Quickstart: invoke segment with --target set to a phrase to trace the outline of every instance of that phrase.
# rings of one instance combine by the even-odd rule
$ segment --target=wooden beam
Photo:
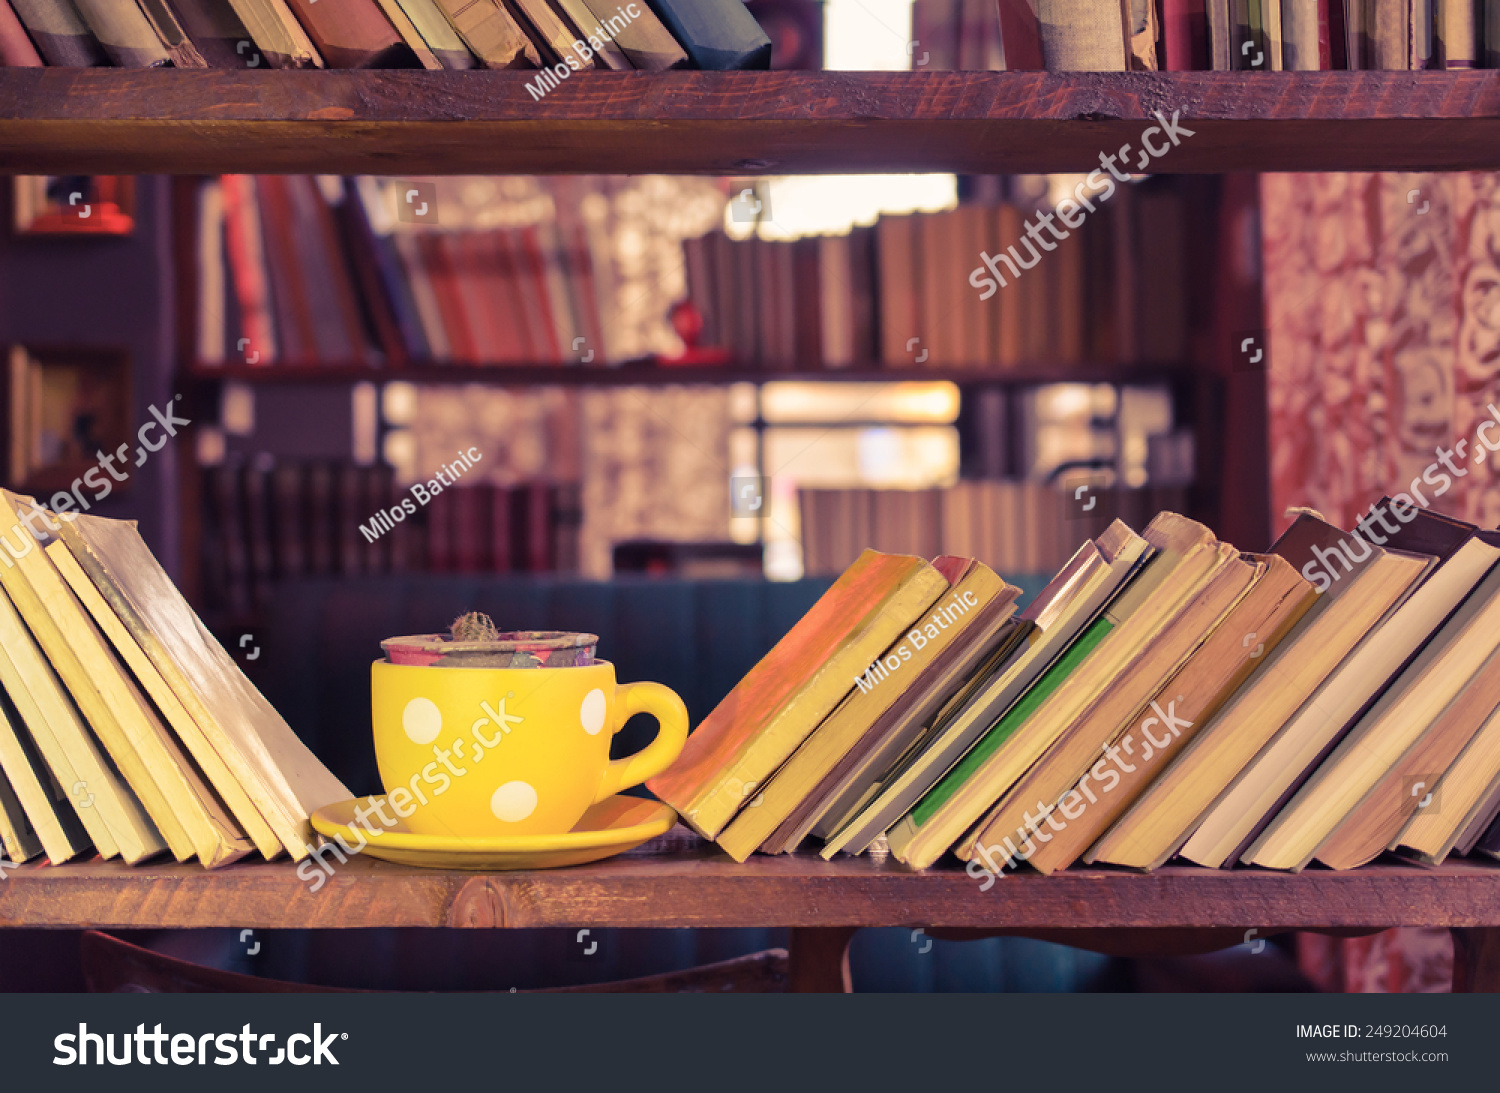
[[[0,926],[134,928],[551,927],[784,927],[887,926],[1054,930],[1211,927],[1258,930],[1413,925],[1500,927],[1500,867],[1458,861],[1437,869],[1384,863],[1346,872],[1311,870],[1296,875],[1170,867],[1145,876],[1098,870],[1069,870],[1054,876],[1007,876],[985,892],[959,868],[946,867],[915,875],[894,864],[855,859],[828,862],[802,855],[754,858],[740,866],[711,848],[652,855],[648,848],[594,865],[552,871],[486,874],[414,869],[356,857],[326,878],[312,865],[240,863],[210,873],[195,865],[126,866],[101,862],[7,870],[0,884]]]
[[[977,173],[1089,171],[1128,141],[1133,170],[1182,173],[1295,170],[1464,170],[1500,168],[1500,72],[1070,73],[1018,72],[851,73],[839,72],[582,73],[535,102],[524,73],[484,71],[208,71],[46,68],[0,70],[0,171],[14,173],[345,173],[349,174],[660,173],[735,175],[788,173],[950,171]],[[1156,111],[1174,114],[1195,134],[1142,168],[1134,159]]]

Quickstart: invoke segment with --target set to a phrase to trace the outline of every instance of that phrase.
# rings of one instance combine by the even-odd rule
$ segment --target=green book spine
[[[1071,673],[1113,630],[1115,624],[1106,616],[1098,619],[1020,700],[1001,716],[964,758],[921,799],[911,812],[912,823],[918,827],[929,821],[953,795],[1061,685]]]

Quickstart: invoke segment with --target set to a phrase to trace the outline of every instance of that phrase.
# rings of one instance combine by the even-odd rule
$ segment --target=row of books
[[[545,68],[632,70],[768,68],[772,44],[740,0],[643,0],[629,5],[607,0],[8,0],[0,0],[0,62],[6,66],[235,68],[323,68],[530,69]]]
[[[1068,71],[1189,70],[1267,71],[1464,69],[1500,67],[1500,4],[1493,0],[997,0],[914,0],[912,12],[913,70],[995,69]]]
[[[1176,857],[1204,867],[1355,868],[1389,851],[1434,865],[1453,852],[1500,855],[1500,536],[1435,513],[1403,495],[1381,501],[1348,532],[1304,512],[1265,554],[1244,554],[1196,522],[1166,511],[1138,534],[1120,520],[1083,546],[1024,612],[1014,614],[1019,592],[974,559],[864,553],[692,734],[680,763],[648,784],[691,825],[734,857],[789,851],[817,836],[824,857],[865,852],[883,836],[891,854],[911,868],[927,868],[951,850],[986,890],[1007,869],[1061,870],[1077,861],[1151,870]]]
[[[594,252],[600,245],[583,224],[547,222],[517,230],[381,231],[375,226],[391,219],[380,186],[371,178],[338,180],[305,176],[223,176],[199,189],[198,354],[203,364],[358,364],[424,362],[456,364],[524,363],[528,364],[609,363],[603,316],[608,313],[607,291],[596,278]]]
[[[1105,492],[1090,486],[1080,495],[1043,482],[972,480],[945,489],[915,490],[850,489],[798,489],[804,572],[809,576],[836,575],[846,570],[866,547],[889,553],[936,557],[942,554],[976,558],[1000,573],[1035,575],[1054,572],[1068,560],[1079,538],[1101,532],[1114,516],[1139,526],[1157,510],[1182,508],[1184,488],[1141,489]]]
[[[278,581],[308,576],[360,576],[408,572],[505,573],[575,572],[578,567],[578,537],[582,520],[578,485],[528,482],[509,486],[486,482],[445,487],[427,500],[396,484],[390,467],[290,461],[267,464],[230,460],[205,472],[203,559],[206,592],[212,608],[241,615],[266,601]],[[414,511],[398,519],[379,519],[411,499]]]
[[[54,865],[93,852],[131,865],[164,853],[213,868],[255,853],[304,859],[313,836],[308,820],[312,810],[350,797],[349,791],[318,761],[206,630],[138,534],[134,523],[73,513],[64,522],[9,492],[0,491],[0,531],[14,562],[0,569],[0,846],[11,864],[44,855]],[[22,512],[33,526],[59,529],[44,546],[22,522]]]
[[[1014,204],[967,204],[938,213],[889,216],[840,236],[809,237],[792,241],[739,240],[717,232],[685,243],[689,297],[703,318],[702,343],[727,348],[735,362],[775,370],[879,364],[899,368],[990,368],[1090,362],[1161,363],[1181,361],[1186,349],[1184,204],[1170,187],[1122,185],[1093,215],[1103,221],[1036,250],[1025,232],[1030,212]],[[999,264],[1006,281],[987,295],[980,288],[991,275],[982,257],[1019,252],[1015,274]]]

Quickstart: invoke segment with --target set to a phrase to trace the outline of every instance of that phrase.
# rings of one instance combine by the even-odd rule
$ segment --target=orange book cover
[[[646,784],[656,795],[682,813],[685,823],[714,839],[738,809],[839,702],[883,651],[949,587],[948,579],[921,558],[866,550],[694,731],[675,766]]]

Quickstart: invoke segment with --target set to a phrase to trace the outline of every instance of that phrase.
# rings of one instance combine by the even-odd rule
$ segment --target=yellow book
[[[692,733],[678,761],[668,770],[646,784],[703,836],[714,840],[749,798],[854,687],[854,679],[949,588],[947,579],[921,558],[866,550]]]
[[[1086,541],[1020,615],[1014,644],[995,661],[981,667],[974,681],[944,707],[913,748],[878,775],[879,785],[856,801],[845,797],[834,806],[838,814],[821,854],[826,860],[840,852],[859,854],[899,821],[980,744],[993,727],[1074,644],[1153,554],[1151,546],[1120,520],[1115,520],[1096,540]]]
[[[1500,569],[1496,569],[1428,642],[1413,662],[1389,685],[1375,706],[1356,723],[1240,859],[1245,863],[1272,869],[1299,871],[1310,861],[1319,845],[1458,696],[1500,648]]]
[[[543,60],[537,48],[501,0],[435,0],[438,6],[460,38],[485,67],[501,69],[541,67]]]
[[[895,726],[887,723],[888,715],[910,714],[910,700],[930,690],[929,668],[943,668],[951,657],[942,656],[957,645],[972,645],[978,630],[991,639],[1012,613],[1020,590],[1006,584],[986,566],[970,561],[951,590],[940,599],[934,608],[871,664],[853,689],[719,837],[719,845],[737,861],[743,861],[776,831],[808,793],[819,786],[864,738],[887,735]],[[928,709],[921,711],[923,717],[946,696],[945,692],[934,695]]]
[[[1451,766],[1431,789],[1433,807],[1416,808],[1410,819],[1390,842],[1388,849],[1403,848],[1429,865],[1441,864],[1470,825],[1480,819],[1500,780],[1500,709],[1491,714]],[[1477,852],[1498,856],[1480,845]]]
[[[1382,552],[1359,571],[1321,594],[1319,602],[1251,680],[1194,737],[1172,764],[1153,782],[1081,860],[1086,863],[1106,863],[1142,870],[1154,870],[1171,857],[1193,833],[1196,825],[1260,751],[1317,690],[1341,662],[1400,600],[1427,569],[1424,561],[1392,552]],[[1301,571],[1306,551],[1279,542],[1274,549]]]
[[[167,848],[130,788],[124,784],[73,705],[63,686],[22,621],[9,596],[0,589],[0,684],[14,703],[43,759],[72,804],[94,847],[105,858],[119,856],[132,865]]]
[[[45,848],[27,816],[26,809],[4,772],[0,772],[0,848],[4,853],[8,862],[29,862]],[[52,817],[52,823],[58,830],[62,829],[62,814],[53,812],[34,777],[31,781],[31,790],[40,812]],[[58,846],[58,852],[67,855],[59,861],[66,861],[89,846],[89,838],[81,837],[77,851],[69,840]],[[10,721],[10,715],[5,713],[5,720]],[[0,725],[0,734],[6,728]]]
[[[315,839],[308,819],[316,808],[353,797],[303,743],[198,619],[131,523],[82,515],[61,524],[60,538],[173,691],[293,859],[300,861],[309,855],[308,841]]]
[[[161,722],[43,550],[34,548],[15,560],[15,567],[0,567],[0,581],[90,725],[166,840],[175,857],[181,862],[196,855],[207,867],[234,860],[251,851],[250,845]],[[0,489],[0,536],[29,535],[18,515],[21,506],[31,507],[33,502]]]
[[[282,847],[275,834],[182,703],[63,543],[56,540],[47,546],[46,553],[167,723],[201,769],[206,778],[262,855],[268,859],[280,854]]]
[[[440,70],[444,67],[400,5],[397,0],[376,0],[382,11],[395,28],[405,43],[413,51],[425,70]]]
[[[1070,649],[943,780],[888,832],[892,855],[915,870],[928,867],[968,831],[1113,681],[1209,576],[1212,571],[1238,555],[1231,547],[1217,542],[1208,528],[1175,514],[1163,513],[1154,519],[1142,536],[1158,552]]]
[[[263,55],[272,68],[324,68],[324,62],[310,38],[283,0],[227,0],[230,6],[248,31],[258,52]]]
[[[995,856],[1009,863],[1058,836],[1053,832],[1066,830],[1067,817],[1050,816],[1069,789],[1132,727],[1154,713],[1166,732],[1177,728],[1177,709],[1185,695],[1162,696],[1168,706],[1152,708],[1147,704],[1250,590],[1266,568],[1251,556],[1239,556],[1229,544],[1221,544],[1213,565],[1194,590],[1133,653],[1128,663],[1109,682],[1086,712],[1060,733],[1042,757],[1005,793],[972,834],[954,849],[963,861],[973,857],[977,847],[993,847]]]
[[[45,851],[53,862],[67,860],[88,847],[87,838],[66,803],[59,809],[54,806],[49,791],[53,786],[43,764],[19,752],[24,731],[12,709],[0,709],[0,848],[11,862],[25,862]],[[64,817],[72,821],[72,830],[65,830]],[[38,817],[37,825],[29,819],[28,811]],[[37,828],[47,833],[47,841],[43,841]]]

